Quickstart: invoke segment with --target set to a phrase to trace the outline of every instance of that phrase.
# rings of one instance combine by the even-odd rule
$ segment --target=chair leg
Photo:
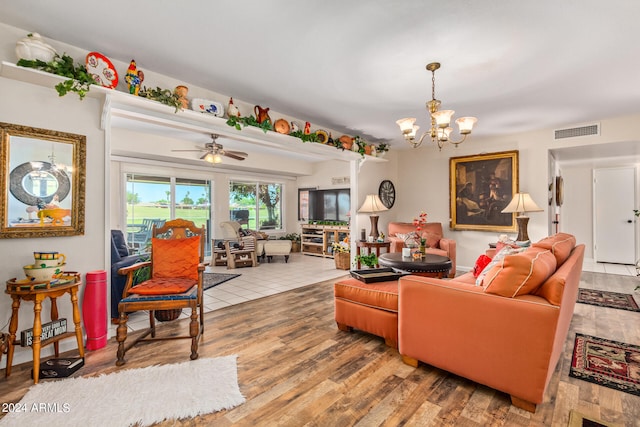
[[[125,364],[126,360],[124,359],[125,353],[125,341],[127,337],[127,316],[125,312],[120,312],[119,323],[117,330],[117,340],[118,344],[116,365],[121,366]]]
[[[192,309],[190,325],[190,336],[192,337],[191,352],[190,359],[194,360],[198,358],[198,345],[199,333],[198,312],[197,307],[193,307]]]
[[[151,336],[153,338],[155,338],[155,330],[156,332],[155,325],[155,312],[154,310],[150,310],[149,313],[149,320],[150,324]]]

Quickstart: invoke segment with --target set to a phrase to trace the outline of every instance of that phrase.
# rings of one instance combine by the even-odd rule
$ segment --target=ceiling
[[[455,117],[476,116],[479,120],[473,134],[484,137],[547,128],[557,128],[640,112],[640,24],[640,2],[633,0],[540,0],[536,1],[484,0],[405,0],[401,1],[361,0],[323,0],[303,2],[291,0],[248,1],[201,1],[113,0],[107,3],[92,4],[79,0],[60,2],[42,0],[0,1],[0,22],[39,33],[44,37],[101,53],[126,63],[133,57],[140,67],[308,121],[318,127],[361,136],[372,142],[387,141],[395,148],[405,147],[395,120],[412,115],[423,130],[427,125],[425,102],[431,98],[431,73],[425,70],[426,63],[438,61],[443,65],[436,73],[436,96],[445,108],[457,110]]]

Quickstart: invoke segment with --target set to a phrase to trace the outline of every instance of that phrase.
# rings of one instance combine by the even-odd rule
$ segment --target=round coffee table
[[[422,259],[415,259],[411,257],[403,257],[401,252],[381,254],[379,258],[379,265],[381,266],[393,268],[397,270],[404,271],[414,274],[426,276],[434,276],[440,278],[447,276],[452,267],[452,262],[448,257],[431,254],[426,254]]]

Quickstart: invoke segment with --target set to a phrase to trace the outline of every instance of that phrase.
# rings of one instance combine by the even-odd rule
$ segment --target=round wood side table
[[[81,283],[80,274],[67,272],[59,281],[29,282],[22,280],[12,279],[7,281],[5,293],[12,297],[12,314],[9,329],[9,338],[5,376],[10,376],[15,344],[20,344],[20,339],[16,340],[16,334],[18,327],[19,308],[22,300],[34,302],[33,341],[31,345],[33,353],[33,375],[34,383],[38,383],[40,370],[40,351],[43,346],[54,344],[55,357],[59,357],[59,348],[58,341],[65,338],[76,337],[80,357],[84,357],[84,349],[80,313],[78,305],[78,290]],[[51,304],[51,321],[58,320],[58,312],[56,299],[66,293],[70,294],[73,311],[74,332],[67,332],[45,340],[41,342],[42,326],[41,316],[42,302],[49,297]]]

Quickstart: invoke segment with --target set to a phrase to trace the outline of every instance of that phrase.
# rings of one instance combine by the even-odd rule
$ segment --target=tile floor
[[[229,273],[242,274],[240,276],[204,291],[204,306],[205,312],[283,292],[322,281],[343,276],[349,273],[344,270],[336,270],[334,259],[292,253],[287,264],[282,256],[274,256],[270,264],[266,260],[257,267],[251,267],[232,269],[228,269],[224,266],[209,266],[206,271],[221,273]],[[148,314],[145,312],[131,313],[128,324],[130,330],[136,330],[148,327]],[[115,336],[117,325],[110,325],[110,336]],[[183,312],[180,318],[188,318],[187,314]]]
[[[583,264],[583,271],[603,273],[614,274],[619,275],[636,276],[637,274],[636,269],[634,265],[613,264],[605,263],[597,263],[593,261],[585,261]]]
[[[213,267],[208,267],[207,271],[222,273],[238,273],[242,275],[205,291],[204,292],[204,301],[205,313],[228,306],[271,295],[330,279],[344,276],[348,271],[336,269],[333,259],[302,255],[301,253],[292,253],[289,262],[285,264],[283,257],[274,257],[271,263],[265,261],[255,268],[250,267],[228,270],[225,266]],[[636,272],[634,265],[606,264],[586,261],[583,266],[583,271],[635,276]],[[131,314],[128,324],[130,330],[137,330],[148,326],[148,316],[145,311]],[[116,336],[116,325],[110,325],[110,336]],[[187,318],[187,314],[183,312],[180,318]]]

